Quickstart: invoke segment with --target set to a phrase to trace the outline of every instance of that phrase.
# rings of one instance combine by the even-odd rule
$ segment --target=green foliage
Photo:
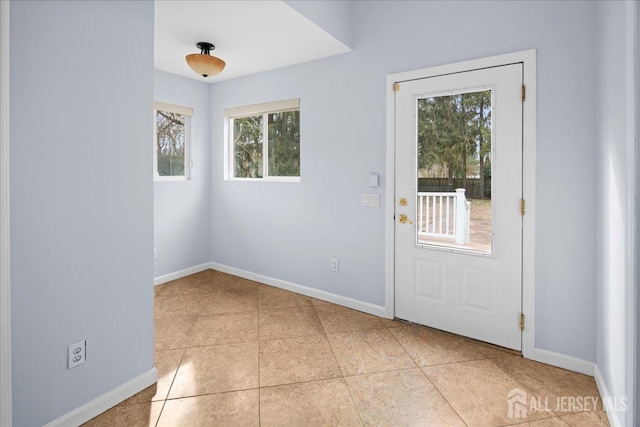
[[[484,178],[487,179],[491,179],[491,166],[490,162],[486,162],[484,166]]]
[[[281,112],[269,114],[269,141],[268,145],[269,171],[269,176],[300,176],[300,128],[299,123],[300,113],[297,109],[296,111]]]
[[[418,166],[420,170],[425,170],[432,176],[451,179],[456,178],[465,178],[470,172],[470,167],[477,169],[479,175],[486,176],[486,172],[482,173],[478,170],[490,168],[491,138],[491,91],[469,93],[418,99]]]
[[[262,125],[263,115],[245,117],[233,119],[233,135],[234,177],[259,178],[263,176],[263,144]]]
[[[185,143],[186,139],[185,128],[185,115],[158,110],[156,117],[157,147],[157,167],[159,176],[184,176],[185,150]]]
[[[263,178],[263,142],[264,138],[263,131],[263,121],[266,116],[268,123],[268,176],[300,176],[300,110],[279,112],[233,119],[234,177]]]

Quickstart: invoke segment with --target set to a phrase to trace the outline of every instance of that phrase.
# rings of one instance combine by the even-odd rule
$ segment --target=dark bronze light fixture
[[[187,63],[193,71],[205,77],[216,75],[220,73],[225,67],[226,63],[221,59],[211,55],[210,52],[216,48],[213,44],[206,42],[198,42],[195,46],[201,50],[201,54],[190,54],[185,57]]]

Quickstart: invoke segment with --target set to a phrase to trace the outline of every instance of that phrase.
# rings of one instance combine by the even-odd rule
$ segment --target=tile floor
[[[158,383],[88,422],[87,426],[205,426],[283,425],[294,426],[332,425],[499,426],[516,424],[533,427],[608,426],[602,405],[593,405],[599,396],[593,378],[527,360],[511,352],[447,333],[398,321],[391,321],[212,270],[155,287],[155,365],[158,371]],[[508,396],[513,389],[520,389],[520,398],[525,399],[526,417],[508,417]]]

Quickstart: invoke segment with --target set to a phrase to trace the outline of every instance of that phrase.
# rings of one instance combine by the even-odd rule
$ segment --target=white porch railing
[[[418,192],[418,204],[417,208],[418,214],[417,228],[418,236],[424,236],[444,238],[454,238],[456,244],[464,244],[470,241],[470,207],[471,203],[465,198],[465,189],[456,189],[456,192]]]

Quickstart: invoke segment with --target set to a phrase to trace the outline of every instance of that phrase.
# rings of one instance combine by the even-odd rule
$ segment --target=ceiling
[[[205,82],[215,82],[349,52],[349,48],[282,1],[219,1],[155,0],[155,29],[154,64],[156,69]],[[227,65],[220,75],[205,78],[192,71],[185,62],[185,55],[200,52],[194,44],[201,41],[213,43],[217,48],[211,54],[224,60]]]

